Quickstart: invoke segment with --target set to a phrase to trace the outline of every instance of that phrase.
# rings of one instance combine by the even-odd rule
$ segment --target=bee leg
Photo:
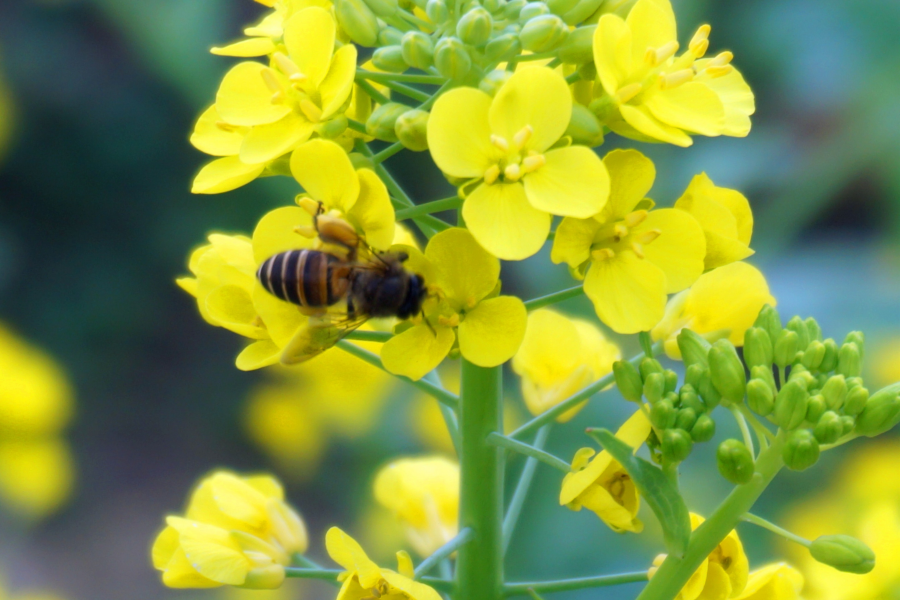
[[[437,339],[437,335],[436,331],[428,319],[423,310],[420,314],[421,314],[426,325],[430,330],[434,336]]]
[[[319,317],[320,318],[324,316],[327,312],[327,307],[316,307],[298,306],[299,311],[306,316],[313,318]]]

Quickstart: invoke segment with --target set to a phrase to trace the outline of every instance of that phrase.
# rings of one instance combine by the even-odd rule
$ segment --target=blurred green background
[[[322,534],[331,523],[364,536],[373,472],[390,457],[425,448],[408,426],[408,404],[424,401],[398,387],[369,431],[345,434],[323,451],[316,473],[290,474],[271,461],[248,437],[243,412],[249,392],[266,375],[236,371],[232,362],[241,344],[232,333],[207,326],[198,316],[194,301],[175,286],[172,279],[186,271],[186,255],[210,230],[249,231],[265,211],[293,200],[289,182],[262,180],[222,196],[191,196],[188,183],[205,158],[186,142],[195,117],[213,98],[218,80],[232,62],[207,53],[209,46],[235,38],[264,8],[250,0],[1,0],[0,5],[0,70],[14,105],[10,144],[0,168],[0,319],[62,362],[77,389],[77,417],[69,432],[78,465],[76,493],[60,512],[36,524],[7,513],[0,522],[0,566],[12,589],[47,588],[74,600],[226,597],[220,592],[179,592],[163,589],[149,563],[148,549],[165,513],[179,510],[193,481],[220,464],[241,471],[273,469],[288,481],[288,495],[310,523],[313,556],[323,559]],[[870,358],[884,346],[876,376],[884,377],[900,354],[888,348],[900,332],[900,4],[895,0],[674,0],[682,36],[704,21],[713,25],[711,50],[730,49],[758,99],[753,131],[748,139],[698,139],[691,149],[637,145],[657,162],[658,178],[652,196],[661,204],[673,203],[695,173],[705,171],[721,186],[739,188],[750,198],[756,217],[752,262],[764,270],[783,315],[815,315],[828,335],[841,339],[850,328],[866,331]],[[570,512],[557,506],[558,475],[541,467],[511,551],[507,569],[511,579],[583,575],[645,568],[662,545],[650,512],[645,536],[616,536],[591,514]],[[774,517],[805,496],[812,495],[842,459],[834,451],[810,472],[779,477],[757,512]],[[504,289],[529,297],[572,285],[565,270],[540,257],[504,268]],[[619,425],[629,408],[608,394],[550,436],[550,451],[568,458],[583,441],[570,433],[586,425]],[[694,509],[707,512],[728,487],[716,472],[710,443],[684,467],[684,487]],[[403,153],[388,162],[418,201],[440,197],[440,174],[421,179],[428,157]],[[741,530],[754,566],[784,552],[769,536],[747,527]],[[559,596],[631,598],[636,587]],[[312,583],[295,597],[332,598],[334,588]],[[582,298],[563,307],[574,313],[591,314]],[[601,152],[623,142],[611,136]],[[633,340],[625,341],[626,355],[637,349]]]

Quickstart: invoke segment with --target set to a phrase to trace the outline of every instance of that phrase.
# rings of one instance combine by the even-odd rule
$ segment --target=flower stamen
[[[494,164],[487,169],[484,174],[484,182],[489,185],[493,184],[499,177],[501,172],[498,164]]]
[[[615,257],[615,252],[610,248],[601,248],[593,251],[591,255],[595,261],[601,262],[605,260],[609,260]]]
[[[673,89],[692,80],[695,74],[692,69],[684,69],[666,74],[660,74],[660,84],[662,89]]]
[[[673,40],[657,48],[649,47],[645,55],[645,61],[651,66],[657,66],[663,63],[673,56],[677,51],[679,47],[678,42]]]
[[[507,140],[501,136],[495,134],[491,134],[490,141],[494,146],[500,150],[505,153],[509,151],[509,144]]]
[[[516,133],[513,138],[513,142],[518,149],[523,148],[525,144],[529,141],[534,131],[532,125],[527,125]]]
[[[689,51],[698,59],[703,57],[708,49],[709,43],[708,37],[711,31],[711,25],[705,24],[700,26],[692,38],[689,44]]]
[[[643,89],[641,83],[633,83],[620,88],[615,94],[615,98],[618,103],[625,103],[637,96]]]

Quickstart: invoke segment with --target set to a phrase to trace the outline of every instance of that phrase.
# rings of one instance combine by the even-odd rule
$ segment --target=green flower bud
[[[663,374],[664,370],[658,360],[648,357],[644,357],[641,361],[639,366],[641,377],[644,379],[652,373],[658,373]]]
[[[764,328],[768,333],[770,338],[774,343],[778,338],[782,328],[780,317],[777,311],[773,306],[766,304],[761,310],[753,326]]]
[[[443,0],[428,0],[425,10],[427,15],[433,24],[440,24],[446,21],[449,17],[449,11],[445,1]]]
[[[858,377],[850,377],[846,379],[848,390],[852,390],[854,388],[863,386],[863,382],[862,378],[857,376]]]
[[[673,392],[677,389],[678,383],[678,373],[668,369],[663,372],[665,379],[665,392],[668,393]]]
[[[861,355],[855,342],[849,342],[842,345],[839,351],[838,360],[837,372],[848,377],[855,377],[861,375]]]
[[[480,6],[469,11],[462,16],[457,24],[456,31],[457,37],[465,43],[477,47],[484,45],[489,39],[493,29],[493,20],[491,14],[485,9]]]
[[[800,381],[794,380],[785,384],[778,393],[775,401],[774,414],[775,422],[785,430],[791,430],[796,428],[805,420],[809,395],[804,384]]]
[[[410,110],[409,106],[397,103],[387,103],[377,108],[368,119],[366,123],[366,132],[371,136],[377,139],[389,142],[394,142],[398,141],[395,131],[395,125],[398,118],[406,112]]]
[[[543,2],[538,2],[534,1],[526,4],[521,10],[519,14],[519,19],[521,22],[525,22],[533,18],[544,15],[549,14],[551,9]]]
[[[588,62],[580,65],[576,72],[580,75],[583,80],[588,81],[592,81],[598,78],[598,74],[595,66],[593,62]]]
[[[771,386],[765,380],[753,378],[749,381],[747,387],[747,401],[749,408],[762,417],[770,414],[774,408],[775,398],[774,392]]]
[[[845,535],[826,535],[818,538],[812,542],[809,548],[812,557],[819,562],[831,566],[840,571],[858,574],[865,574],[871,572],[875,566],[875,554],[868,546],[858,539]]]
[[[630,361],[617,361],[613,363],[613,370],[617,388],[625,399],[632,402],[640,402],[643,392],[643,383],[636,367]]]
[[[705,369],[703,372],[702,377],[699,383],[698,392],[709,410],[714,409],[721,402],[722,396],[713,384],[709,370]]]
[[[376,16],[383,18],[388,18],[394,15],[398,9],[398,4],[397,0],[365,0],[365,4],[369,7]]]
[[[751,378],[758,379],[765,381],[773,391],[777,389],[772,368],[763,366],[751,367]]]
[[[806,420],[810,423],[817,423],[828,408],[824,398],[820,393],[809,397],[807,404]]]
[[[393,27],[388,26],[381,29],[378,36],[378,46],[392,46],[396,45],[399,46],[402,40],[403,32]]]
[[[856,420],[853,416],[845,415],[841,415],[840,419],[842,427],[842,436],[847,435],[852,432],[855,427]]]
[[[865,336],[863,332],[859,331],[851,331],[845,338],[844,343],[855,343],[859,351],[860,358],[864,358],[864,354]]]
[[[657,428],[661,430],[665,430],[674,426],[677,414],[677,412],[670,400],[664,398],[650,406],[650,419],[652,424]]]
[[[504,9],[504,16],[508,19],[513,20],[517,20],[520,12],[524,6],[528,3],[527,0],[510,0],[506,5]]]
[[[687,384],[682,387],[679,393],[679,397],[680,405],[685,408],[692,408],[698,415],[705,412],[706,408],[699,398],[698,394],[694,391],[693,386]]]
[[[812,317],[809,317],[803,322],[806,327],[810,341],[816,340],[817,341],[822,341],[823,337],[822,330],[816,320]]]
[[[337,22],[343,31],[347,33],[351,40],[362,46],[373,47],[377,45],[380,28],[375,15],[363,0],[335,0],[334,5],[335,15]]]
[[[681,408],[677,413],[675,423],[675,427],[687,431],[691,431],[697,420],[697,413],[691,408]]]
[[[802,359],[802,363],[807,369],[816,370],[821,364],[825,356],[826,349],[824,343],[814,339],[803,353]]]
[[[780,368],[784,368],[791,364],[795,360],[799,347],[799,338],[796,332],[787,329],[783,329],[776,339],[774,345],[773,357],[775,362]]]
[[[746,484],[751,480],[755,470],[754,460],[750,451],[743,442],[736,439],[729,439],[722,442],[717,449],[717,464],[719,471],[726,480],[737,485]]]
[[[837,367],[839,350],[837,344],[833,339],[829,338],[824,341],[823,343],[825,347],[825,353],[822,362],[819,366],[819,370],[823,372],[831,372]]]
[[[329,139],[333,139],[345,132],[348,126],[348,120],[345,115],[340,115],[316,126],[316,132],[322,137]]]
[[[668,400],[672,403],[674,407],[680,407],[681,403],[680,398],[678,394],[674,392],[668,392],[664,394],[663,398]]]
[[[746,376],[743,365],[730,341],[725,338],[714,343],[709,353],[710,372],[713,384],[723,398],[735,403],[742,403],[746,389]]]
[[[708,365],[708,354],[712,345],[708,341],[692,330],[686,329],[682,329],[677,338],[677,342],[684,364],[688,367],[694,364]]]
[[[485,57],[490,61],[503,61],[508,60],[521,52],[521,45],[517,34],[511,33],[506,33],[496,37],[488,42],[485,48]],[[510,71],[501,71],[511,75]]]
[[[492,14],[497,12],[505,3],[505,0],[482,0],[481,5]]]
[[[372,61],[375,67],[383,71],[399,73],[405,71],[408,67],[403,57],[403,53],[400,46],[385,46],[375,50],[372,57]]]
[[[686,431],[682,429],[666,429],[663,433],[663,437],[661,445],[663,457],[669,461],[677,463],[682,461],[688,457],[692,449],[693,441],[690,434]]]
[[[405,33],[402,39],[401,47],[404,60],[409,66],[424,70],[429,68],[433,65],[434,51],[434,45],[431,37],[423,32],[419,31],[410,31]]]
[[[869,392],[865,387],[859,386],[854,386],[848,393],[843,406],[843,412],[848,415],[853,416],[859,415],[865,408],[869,399]]]
[[[450,80],[456,82],[460,82],[468,75],[472,65],[471,58],[464,44],[458,38],[452,37],[447,37],[438,41],[435,47],[434,58],[434,62],[437,69],[440,74]]]
[[[840,416],[836,413],[832,411],[828,411],[823,414],[816,424],[813,433],[820,444],[831,444],[837,441],[843,434],[843,427]]]
[[[900,420],[900,397],[895,389],[885,388],[874,394],[868,401],[864,409],[858,416],[856,420],[856,432],[869,437],[873,437],[892,429]]]
[[[783,451],[783,458],[786,465],[789,468],[796,471],[801,471],[810,467],[817,462],[820,452],[819,443],[811,432],[805,429],[800,429],[791,432],[788,436]]]
[[[409,110],[398,117],[395,123],[395,133],[398,139],[403,145],[407,149],[418,152],[428,150],[426,130],[429,117],[429,112],[418,109]]]
[[[573,8],[578,2],[578,0],[548,0],[547,5],[551,12],[561,16]]]
[[[800,349],[806,348],[810,342],[808,331],[804,322],[799,316],[793,316],[784,327],[787,329],[793,331],[798,334],[799,346]]]
[[[531,19],[525,23],[519,35],[520,41],[524,49],[537,53],[550,51],[560,46],[568,36],[569,30],[567,26],[560,17],[550,14],[546,14]]]
[[[822,388],[821,392],[829,409],[835,411],[839,410],[843,405],[846,399],[848,392],[848,388],[844,375],[834,375],[828,379]]]
[[[604,0],[579,0],[574,7],[562,15],[566,24],[571,25],[577,25],[595,13]]]
[[[651,373],[645,378],[643,386],[643,395],[652,403],[658,401],[663,397],[665,390],[665,376],[661,373]]]
[[[708,367],[706,365],[697,363],[687,367],[685,377],[685,385],[690,385],[695,391],[699,389],[700,383],[704,376],[704,372],[708,371]]]
[[[697,419],[690,431],[692,439],[697,442],[706,442],[710,440],[714,437],[716,429],[715,421],[707,414],[701,414]]]
[[[763,366],[771,368],[773,360],[773,345],[768,333],[764,328],[758,327],[751,327],[745,332],[743,353],[746,364],[751,368],[755,366]]]
[[[593,61],[593,36],[596,29],[596,25],[589,25],[577,28],[571,32],[565,41],[559,49],[559,57],[564,63],[573,64],[583,64]]]
[[[579,103],[575,102],[572,106],[572,112],[569,124],[564,135],[570,136],[574,143],[584,145],[590,147],[594,147],[602,144],[604,138],[602,125],[594,114],[586,107]]]
[[[801,364],[796,364],[791,367],[790,374],[787,381],[796,380],[802,380],[808,391],[815,386],[817,382],[816,378]]]

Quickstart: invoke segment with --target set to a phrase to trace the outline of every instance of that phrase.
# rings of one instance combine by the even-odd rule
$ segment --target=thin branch
[[[438,406],[441,411],[446,426],[455,450],[458,457],[460,450],[459,429],[458,418],[455,410],[445,404],[439,402]],[[445,389],[436,370],[434,370],[425,376],[425,379],[430,381],[442,389]]]
[[[347,571],[339,569],[313,569],[307,568],[285,567],[285,573],[286,577],[295,578],[318,579],[328,581],[336,581],[338,577]],[[445,579],[433,577],[423,577],[419,580],[437,590],[446,591],[452,590],[454,586],[454,582]]]
[[[811,541],[778,526],[763,518],[748,512],[740,518],[746,522],[751,523],[768,530],[789,540],[808,548],[811,544]]]
[[[407,74],[381,73],[361,69],[357,69],[356,77],[371,80],[377,82],[393,81],[398,82],[439,85],[445,82],[444,78],[440,76],[427,75]]]
[[[486,439],[487,443],[510,450],[517,453],[533,458],[565,473],[571,472],[571,467],[568,463],[557,457],[549,453],[535,447],[516,440],[511,439],[501,434],[495,432],[488,435]]]
[[[450,197],[422,204],[409,208],[402,209],[396,212],[396,219],[399,221],[439,212],[456,209],[462,206],[463,200],[457,196]]]
[[[404,149],[403,143],[399,142],[395,142],[383,150],[372,156],[372,160],[376,163],[380,163],[386,160]]]
[[[419,102],[426,102],[431,98],[431,94],[401,83],[386,80],[379,83],[392,90]]]
[[[503,547],[505,552],[510,542],[523,507],[538,463],[537,459],[529,457],[524,465],[516,487],[505,515],[503,525]],[[539,429],[532,445],[537,449],[542,450],[549,435],[552,426],[548,424]]]
[[[390,102],[390,99],[377,90],[371,83],[363,79],[358,79],[356,82],[372,99],[381,104],[386,104]]]
[[[579,285],[530,300],[524,303],[527,310],[531,311],[553,304],[557,303],[579,296],[584,293],[583,285]]]
[[[366,128],[365,124],[358,121],[352,119],[348,119],[348,128],[362,134],[367,134]]]
[[[647,570],[637,572],[590,577],[534,582],[520,582],[505,584],[504,589],[504,595],[508,596],[521,595],[528,595],[530,591],[539,592],[557,592],[618,585],[645,581],[649,580]]]
[[[751,456],[755,457],[756,455],[752,436],[749,430],[748,424],[741,411],[733,404],[728,406],[729,411],[730,411],[737,423],[741,432],[743,439],[745,445],[750,452]]]
[[[473,531],[469,528],[464,528],[453,538],[443,545],[416,567],[415,572],[414,579],[419,579],[426,574],[439,565],[440,562],[447,558],[452,554],[461,546],[473,538]]]

